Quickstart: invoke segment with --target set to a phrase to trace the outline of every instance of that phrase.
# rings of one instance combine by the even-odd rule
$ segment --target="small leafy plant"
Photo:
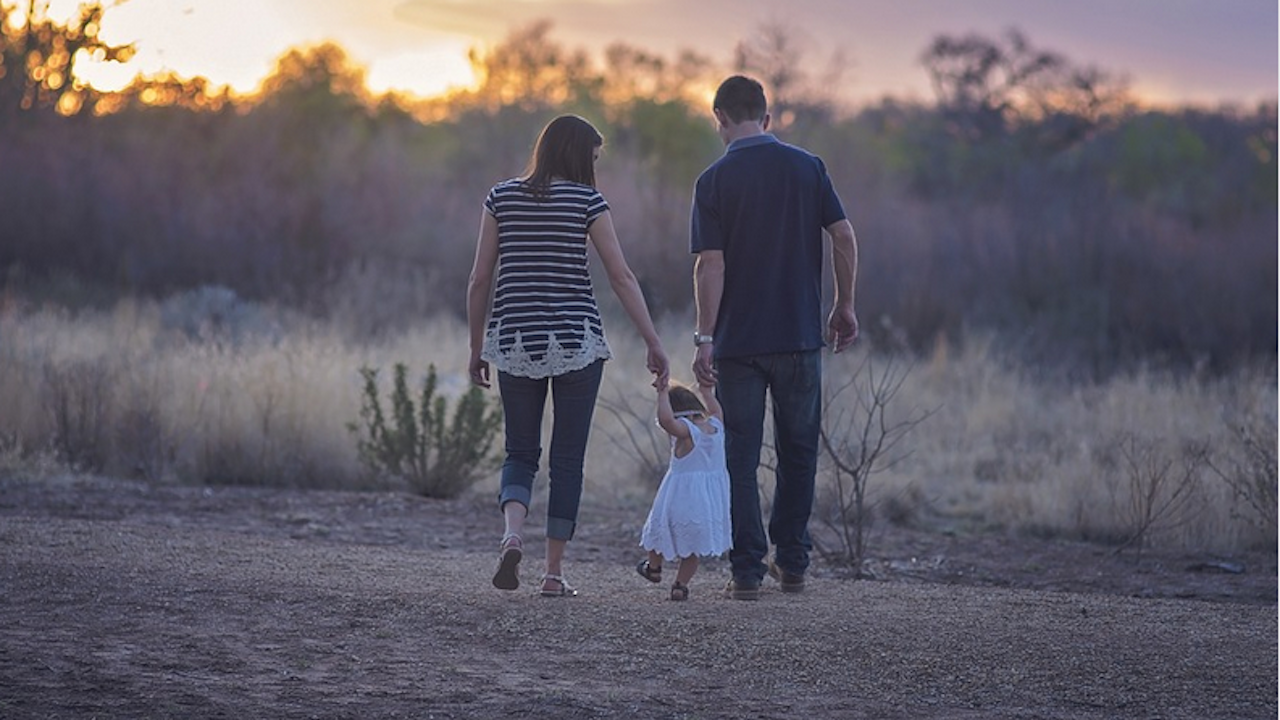
[[[416,400],[410,393],[406,364],[396,363],[393,367],[393,386],[391,390],[389,415],[384,411],[379,390],[377,369],[362,367],[359,372],[363,381],[360,421],[347,423],[347,430],[357,438],[357,452],[361,464],[374,476],[404,478],[414,492],[428,497],[449,498],[458,496],[485,474],[498,466],[499,458],[491,452],[498,435],[502,420],[500,409],[491,407],[479,387],[471,387],[458,398],[450,421],[446,421],[449,414],[448,399],[436,394],[438,379],[435,365],[430,365]]]

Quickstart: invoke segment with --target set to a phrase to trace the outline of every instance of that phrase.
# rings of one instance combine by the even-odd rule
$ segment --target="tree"
[[[614,43],[605,49],[605,71],[603,79],[603,99],[611,107],[619,106],[624,107],[635,101],[645,100],[656,103],[679,103],[701,110],[704,103],[703,90],[716,82],[719,71],[710,59],[691,50],[682,50],[672,62],[660,56],[623,43]]]
[[[833,100],[829,89],[839,85],[848,62],[840,52],[833,53],[823,73],[816,77],[810,72],[809,50],[813,45],[813,41],[798,29],[779,23],[761,25],[755,33],[734,47],[733,70],[753,76],[764,84],[770,97],[770,110],[773,127],[783,131],[799,120],[822,124],[829,121],[833,110]]]
[[[504,107],[515,106],[527,111],[536,111],[550,107],[580,104],[598,96],[602,81],[598,74],[593,72],[589,59],[583,50],[569,51],[548,38],[552,25],[549,20],[542,20],[511,33],[505,41],[485,52],[472,49],[470,58],[475,74],[479,79],[479,88],[470,96],[474,102],[491,111]]]
[[[290,49],[277,59],[273,72],[261,84],[261,96],[266,101],[291,105],[304,112],[327,110],[336,105],[341,108],[366,107],[373,106],[365,82],[366,70],[353,61],[342,47],[332,42],[325,42],[314,46]]]
[[[206,78],[199,76],[192,78],[184,78],[170,70],[157,75],[148,77],[138,76],[127,86],[116,92],[107,94],[97,101],[95,108],[98,113],[105,114],[124,112],[128,110],[144,110],[152,108],[178,108],[191,111],[206,111],[215,112],[233,107],[234,102],[229,86],[215,86]]]
[[[126,61],[134,54],[134,45],[110,45],[97,37],[106,11],[101,2],[82,3],[73,16],[63,24],[48,17],[48,1],[29,0],[26,8],[21,10],[17,3],[0,0],[0,123],[7,123],[24,113],[76,115],[97,99],[98,95],[74,74],[74,63],[87,56],[95,60]]]
[[[940,108],[948,114],[953,133],[969,140],[982,140],[1002,136],[1023,122],[1058,118],[1064,126],[1058,133],[1074,141],[1107,113],[1124,106],[1126,97],[1123,83],[1097,68],[1076,66],[1059,53],[1034,48],[1020,31],[1010,28],[1001,40],[994,40],[975,34],[960,36],[941,35],[936,37],[922,55],[921,60],[929,74]]]

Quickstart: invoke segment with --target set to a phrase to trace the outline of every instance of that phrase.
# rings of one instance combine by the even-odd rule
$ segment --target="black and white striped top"
[[[498,268],[491,314],[486,329],[482,357],[507,374],[533,378],[553,377],[584,368],[597,360],[611,358],[590,278],[587,249],[589,224],[610,208],[602,195],[593,187],[565,181],[554,181],[539,199],[517,178],[494,185],[485,201],[485,208],[498,221]]]

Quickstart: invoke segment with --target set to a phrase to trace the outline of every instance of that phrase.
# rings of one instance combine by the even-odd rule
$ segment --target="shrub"
[[[390,417],[383,411],[378,385],[378,370],[365,367],[360,370],[363,384],[360,420],[347,425],[349,432],[357,436],[357,454],[362,465],[375,476],[403,478],[415,492],[428,497],[445,498],[456,497],[473,484],[479,477],[497,467],[498,459],[491,452],[501,424],[501,410],[492,408],[479,388],[472,387],[459,397],[450,422],[446,422],[448,403],[445,397],[436,395],[437,377],[435,366],[430,364],[416,403],[409,390],[406,365],[396,362],[390,401]]]
[[[1212,473],[1228,485],[1237,501],[1242,502],[1250,512],[1242,516],[1255,525],[1268,540],[1267,545],[1273,549],[1277,530],[1278,487],[1277,470],[1276,419],[1263,415],[1251,416],[1230,425],[1233,441],[1237,450],[1237,456],[1209,462]]]
[[[54,442],[59,458],[77,469],[92,472],[101,471],[106,463],[108,450],[107,432],[112,378],[104,365],[90,361],[78,361],[63,363],[47,361],[44,366],[44,388],[55,431]]]

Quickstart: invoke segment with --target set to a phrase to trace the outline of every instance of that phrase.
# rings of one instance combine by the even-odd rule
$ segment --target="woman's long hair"
[[[595,187],[594,149],[603,146],[603,136],[588,122],[577,115],[563,115],[554,119],[543,129],[538,138],[526,172],[522,180],[537,195],[544,195],[553,179],[560,179]]]

